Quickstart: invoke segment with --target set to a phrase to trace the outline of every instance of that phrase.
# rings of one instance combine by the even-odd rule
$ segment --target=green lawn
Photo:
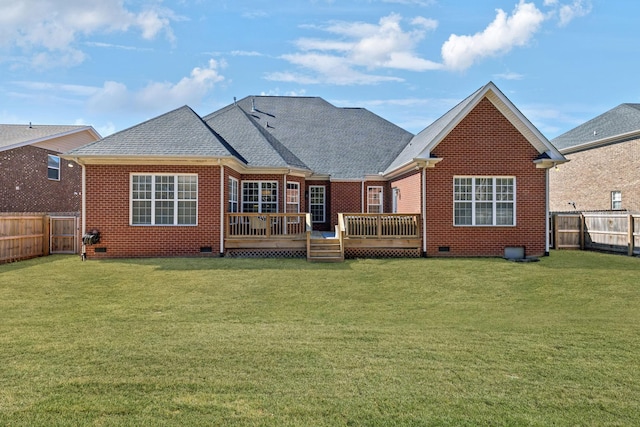
[[[266,425],[271,426],[360,425],[538,425],[623,426],[640,424],[640,258],[564,250],[534,263],[516,263],[498,259],[439,259],[353,260],[338,264],[311,264],[303,260],[181,259],[82,261],[76,256],[54,256],[0,266],[0,425],[97,425]]]

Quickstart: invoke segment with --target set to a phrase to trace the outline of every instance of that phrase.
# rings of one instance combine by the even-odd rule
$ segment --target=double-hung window
[[[239,192],[238,180],[235,178],[229,176],[228,181],[228,212],[233,213],[237,213],[239,207],[238,198]]]
[[[60,181],[60,157],[53,155],[48,155],[48,168],[47,172],[49,180],[53,180]]]
[[[611,209],[614,210],[618,210],[622,209],[622,192],[620,191],[612,191],[611,194]]]
[[[323,223],[326,221],[325,208],[325,186],[309,186],[309,206],[311,217],[312,223]]]
[[[515,178],[511,177],[454,177],[454,225],[459,226],[515,226]]]
[[[383,187],[379,186],[371,186],[367,188],[367,213],[383,213]]]
[[[242,181],[242,212],[249,213],[278,213],[278,183],[274,181]]]
[[[286,213],[297,214],[300,212],[300,184],[297,182],[286,182]],[[298,223],[300,218],[296,217],[291,217],[287,219],[289,223]]]
[[[131,225],[197,225],[197,206],[198,184],[197,175],[192,174],[186,175],[175,175],[159,174],[155,175],[133,174],[131,178]]]

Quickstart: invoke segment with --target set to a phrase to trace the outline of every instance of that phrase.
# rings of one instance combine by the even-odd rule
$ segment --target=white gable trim
[[[566,161],[563,155],[554,147],[552,143],[537,130],[531,123],[495,85],[493,82],[489,82],[470,99],[464,107],[423,150],[417,158],[425,160],[431,158],[431,153],[448,134],[479,104],[482,99],[487,98],[527,140],[540,154],[547,153],[551,160],[558,163]]]

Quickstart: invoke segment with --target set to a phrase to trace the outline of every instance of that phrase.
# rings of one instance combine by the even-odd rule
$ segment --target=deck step
[[[310,250],[308,256],[308,261],[319,262],[340,262],[344,261],[344,256],[341,250],[339,239],[326,239],[310,239]]]

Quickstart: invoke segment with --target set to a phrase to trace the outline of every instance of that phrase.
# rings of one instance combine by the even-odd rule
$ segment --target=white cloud
[[[259,57],[264,56],[263,54],[255,51],[249,51],[235,50],[231,52],[232,57],[233,56],[244,56]]]
[[[365,85],[374,84],[386,81],[402,81],[400,78],[363,73],[353,68],[349,62],[340,57],[316,53],[304,54],[294,54],[282,56],[289,62],[302,68],[312,70],[313,75],[288,72],[271,73],[266,76],[267,80],[290,82],[295,82],[303,84],[318,84],[322,83],[326,84],[345,85]]]
[[[133,92],[122,83],[110,81],[104,83],[103,87],[98,89],[88,100],[88,106],[92,111],[101,112],[111,112],[123,109],[130,110],[154,112],[160,108],[164,110],[173,107],[178,107],[185,104],[198,105],[206,94],[218,83],[222,82],[225,78],[221,75],[219,70],[225,67],[225,63],[210,59],[208,65],[202,68],[197,67],[192,70],[189,76],[182,78],[178,83],[164,82],[152,82],[140,90]]]
[[[520,0],[512,15],[508,16],[503,10],[498,9],[495,20],[483,31],[470,36],[466,35],[461,36],[452,34],[442,47],[442,57],[446,68],[453,70],[465,70],[481,59],[487,57],[506,53],[514,47],[526,45],[538,30],[545,19],[545,15],[532,3],[526,3],[525,0]]]
[[[408,5],[428,6],[433,4],[437,1],[433,0],[381,0],[385,3],[390,3]]]
[[[565,26],[575,18],[585,16],[591,12],[591,5],[588,1],[580,0],[574,0],[572,4],[568,5],[561,5],[559,11],[559,26]]]
[[[171,42],[175,39],[171,27],[171,21],[180,20],[170,9],[154,6],[150,6],[138,12],[133,12],[125,7],[122,0],[22,0],[0,2],[0,46],[20,49],[40,57],[33,60],[38,65],[54,65],[54,59],[61,54],[65,57],[60,65],[74,65],[84,60],[84,55],[77,47],[78,39],[99,33],[114,32],[126,32],[134,29],[140,32],[143,38],[152,39],[163,33]],[[48,54],[55,51],[55,56]]]
[[[301,73],[288,71],[268,74],[267,78],[273,80],[306,83],[326,83],[343,85],[362,84],[373,84],[385,81],[403,81],[399,78],[385,75],[375,75],[370,72],[377,69],[388,69],[418,71],[440,69],[441,65],[423,58],[416,53],[418,43],[425,38],[427,31],[434,30],[437,26],[437,21],[418,16],[409,22],[414,28],[405,31],[401,26],[402,18],[399,14],[392,14],[380,19],[377,24],[337,21],[322,27],[305,27],[324,31],[338,38],[321,39],[300,38],[294,42],[299,52],[281,56],[287,61],[305,71]]]
[[[524,79],[525,76],[521,74],[512,72],[507,72],[503,73],[494,75],[495,78],[506,80],[520,80]]]

